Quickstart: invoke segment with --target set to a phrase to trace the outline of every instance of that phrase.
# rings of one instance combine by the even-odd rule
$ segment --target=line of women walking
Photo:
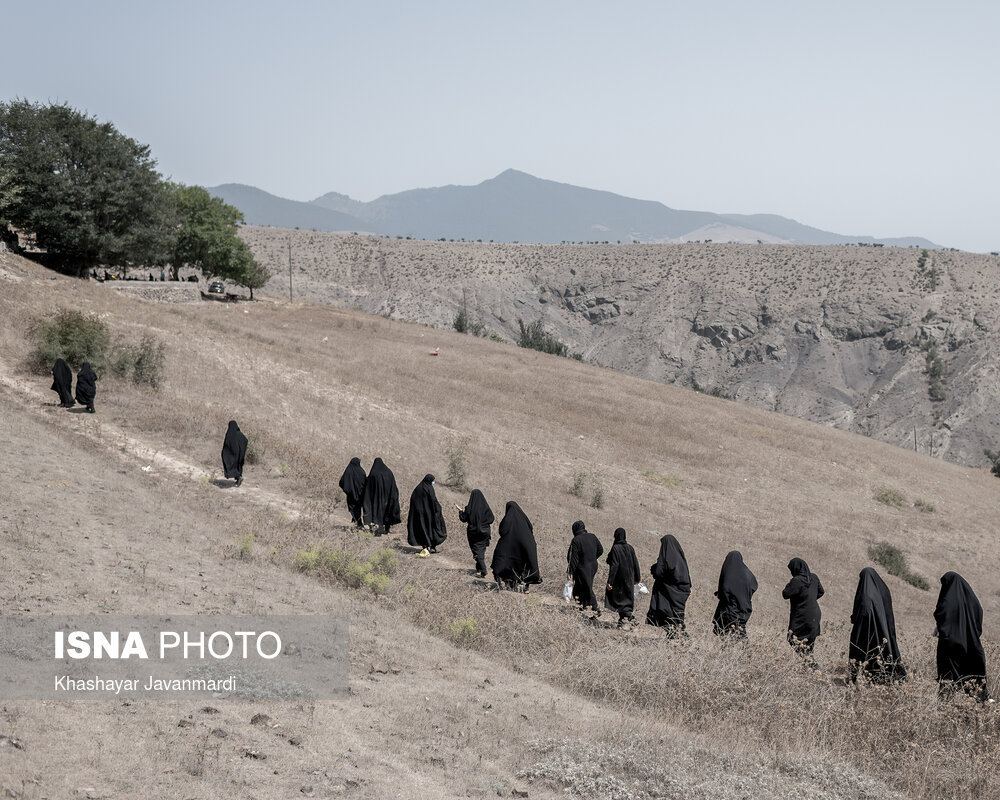
[[[982,644],[982,606],[969,584],[956,572],[947,572],[941,579],[942,586],[935,610],[938,678],[944,693],[959,688],[979,700],[991,702],[986,686],[985,654]],[[860,572],[852,610],[849,655],[851,681],[862,676],[875,684],[892,684],[907,678],[897,641],[891,593],[875,568],[867,567]],[[663,629],[668,638],[687,637],[685,613],[692,586],[686,555],[677,539],[669,534],[662,536],[657,560],[649,569],[653,582],[645,623]],[[398,492],[393,474],[378,457],[367,477],[358,458],[352,459],[340,481],[355,524],[370,527],[375,533],[387,533],[391,525],[400,522]],[[490,569],[501,588],[528,590],[531,585],[542,583],[532,523],[516,502],[509,501],[500,524]],[[787,564],[791,577],[781,594],[789,603],[788,643],[815,668],[812,655],[821,624],[820,598],[824,596],[823,584],[802,558],[794,558]],[[725,556],[714,595],[718,599],[712,620],[715,635],[744,640],[759,582],[735,549]],[[618,628],[630,628],[638,624],[633,613],[643,577],[634,548],[628,543],[625,529],[617,528],[607,557],[608,571],[603,607],[619,614]],[[601,614],[594,586],[604,546],[582,521],[574,522],[567,557],[567,599],[574,598],[582,608]],[[436,552],[447,536],[445,520],[434,490],[434,475],[426,475],[411,494],[407,525],[407,540],[424,558]],[[495,517],[481,490],[473,489],[466,507],[455,506],[465,525],[477,575],[486,577],[485,558]]]

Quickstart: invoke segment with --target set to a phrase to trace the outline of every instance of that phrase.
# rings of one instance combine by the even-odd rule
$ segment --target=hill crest
[[[411,189],[363,203],[334,191],[308,202],[287,200],[238,183],[211,187],[209,191],[242,210],[249,224],[333,232],[362,231],[434,240],[439,238],[474,241],[551,243],[596,241],[661,243],[693,240],[698,238],[749,243],[825,244],[874,243],[935,248],[939,246],[919,236],[888,239],[832,233],[773,214],[738,215],[673,209],[657,201],[633,199],[610,191],[592,189],[540,178],[515,169],[508,169],[475,185],[455,185]]]

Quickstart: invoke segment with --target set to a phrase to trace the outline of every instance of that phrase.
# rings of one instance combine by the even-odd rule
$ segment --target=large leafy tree
[[[65,265],[75,266],[78,274],[97,265],[126,269],[132,265],[160,265],[168,262],[174,233],[173,202],[147,146],[123,135],[110,125],[64,105],[43,105],[22,100],[0,103],[0,221],[34,235],[36,243]]]
[[[270,277],[268,270],[255,261],[247,244],[237,234],[239,224],[243,223],[243,215],[238,209],[211,195],[203,187],[172,184],[171,188],[179,224],[171,263],[175,278],[180,267],[185,265],[197,268],[206,276],[225,278],[250,289],[252,299],[254,289],[263,286]]]

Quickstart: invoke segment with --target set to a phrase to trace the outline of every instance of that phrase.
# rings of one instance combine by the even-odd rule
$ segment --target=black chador
[[[229,479],[235,479],[237,486],[241,485],[248,439],[241,431],[237,423],[231,420],[228,425],[221,454],[225,477]]]
[[[985,702],[990,699],[986,684],[985,654],[981,641],[983,612],[982,607],[971,587],[961,576],[954,572],[947,572],[941,579],[941,589],[934,614],[938,635],[937,656],[938,679],[945,694],[958,686],[970,695]]]
[[[867,567],[860,571],[851,619],[852,625],[849,650],[851,680],[856,682],[859,674],[865,674],[872,682],[886,684],[906,679],[906,670],[902,663],[897,642],[891,596],[888,588],[874,568]]]
[[[650,604],[646,618],[647,624],[665,628],[670,637],[685,631],[685,611],[686,603],[691,592],[691,580],[688,566],[684,552],[674,535],[667,534],[661,537],[659,554],[656,563],[651,566],[650,572],[654,580],[651,592]]]
[[[96,395],[96,387],[97,375],[92,369],[90,364],[85,361],[77,377],[76,390],[75,394],[77,402],[86,407],[90,413],[95,413],[94,403]]]
[[[364,524],[370,527],[377,534],[389,533],[391,526],[401,523],[398,488],[393,474],[380,457],[374,460],[365,484],[362,505]]]
[[[788,642],[803,655],[812,653],[816,639],[820,634],[821,613],[817,600],[825,594],[819,577],[811,573],[806,562],[800,558],[794,558],[787,564],[792,577],[782,592],[782,597],[790,602],[790,614],[788,630]]]
[[[362,504],[365,485],[367,477],[358,457],[352,458],[340,479],[339,486],[345,493],[347,500],[347,505],[352,517],[352,522],[359,527],[362,525]]]
[[[505,514],[498,527],[498,542],[494,550],[491,568],[498,583],[512,590],[522,583],[526,585],[525,592],[529,585],[543,582],[538,567],[537,550],[532,524],[516,502],[511,501],[506,504]]]
[[[568,567],[567,572],[568,579],[573,581],[573,597],[585,608],[589,607],[596,612],[600,612],[593,586],[598,567],[598,559],[604,552],[603,546],[595,535],[587,531],[583,521],[576,521],[572,527],[573,536],[567,554]]]
[[[408,542],[411,546],[420,547],[422,555],[436,552],[436,548],[444,542],[447,536],[446,527],[441,508],[434,491],[434,476],[428,473],[412,492],[409,503],[407,526]]]
[[[640,580],[640,569],[634,548],[626,540],[626,532],[622,527],[614,531],[614,542],[607,557],[609,571],[605,597],[605,607],[619,614],[619,626],[634,620],[634,594],[635,586]]]
[[[734,635],[740,637],[746,637],[746,625],[752,613],[752,596],[758,588],[757,580],[751,571],[745,565],[740,551],[731,551],[724,561],[720,574],[718,588],[715,594],[719,601],[713,617],[713,630],[716,635]]]
[[[487,569],[485,562],[485,554],[491,538],[491,526],[494,522],[494,515],[483,494],[479,489],[473,489],[465,509],[459,509],[459,520],[467,524],[467,537],[470,548],[475,561],[476,570],[480,577],[486,577]]]
[[[53,383],[50,388],[58,394],[60,401],[60,407],[72,407],[75,403],[72,394],[72,373],[67,363],[61,358],[57,358],[53,367]]]

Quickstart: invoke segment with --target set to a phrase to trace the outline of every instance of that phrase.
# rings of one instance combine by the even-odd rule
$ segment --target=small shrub
[[[935,510],[935,506],[931,503],[918,498],[913,503],[914,508],[923,513],[933,513]]]
[[[869,544],[868,553],[869,557],[876,563],[884,567],[889,574],[898,577],[916,588],[927,591],[930,587],[928,581],[922,576],[911,572],[908,567],[906,556],[899,548],[885,541]]]
[[[599,509],[603,508],[604,504],[604,495],[602,487],[598,486],[594,489],[590,505],[592,508]]]
[[[376,595],[384,594],[391,582],[391,577],[398,567],[398,561],[394,553],[387,549],[378,550],[366,559],[361,559],[344,550],[334,549],[325,544],[310,543],[306,548],[298,552],[293,561],[293,567],[299,571],[326,576],[339,581],[352,588],[367,588]]]
[[[916,574],[908,571],[905,575],[899,576],[905,581],[916,588],[926,591],[931,587],[927,579],[921,575]]]
[[[34,344],[30,357],[32,369],[42,374],[50,371],[56,358],[63,358],[72,369],[78,370],[84,362],[89,362],[98,373],[107,369],[111,338],[108,326],[95,314],[85,314],[75,310],[59,309],[53,317],[33,322],[28,333]]]
[[[586,481],[586,474],[582,472],[574,473],[573,481],[569,490],[570,494],[576,497],[582,497]]]
[[[892,575],[899,576],[907,572],[907,565],[905,554],[897,547],[887,542],[882,541],[869,545],[868,554],[873,561],[886,569]]]
[[[886,505],[901,509],[906,500],[905,495],[899,490],[883,486],[876,489],[874,496],[875,500]]]
[[[150,335],[145,335],[136,346],[131,349],[132,355],[132,372],[131,379],[133,383],[157,388],[162,383],[165,358],[165,346],[163,342]]]
[[[277,466],[277,470],[280,477],[287,477],[291,472],[291,465],[286,462],[282,462]]]
[[[237,540],[237,550],[236,557],[240,560],[247,561],[252,560],[254,544],[254,536],[253,532],[248,532]]]
[[[526,326],[521,319],[517,319],[520,332],[517,343],[519,347],[537,350],[541,352],[562,356],[568,356],[568,347],[545,330],[540,319]]]
[[[460,333],[465,333],[479,337],[483,337],[487,335],[485,325],[479,321],[475,320],[463,310],[458,313],[453,323],[454,330]]]
[[[293,560],[293,568],[302,572],[310,572],[316,569],[319,563],[320,555],[320,549],[315,545],[311,543],[305,548],[297,552]]]
[[[477,622],[474,617],[469,617],[455,620],[449,625],[448,634],[449,639],[456,644],[461,645],[469,645],[479,637],[479,630]]]
[[[645,479],[650,482],[664,487],[673,489],[681,486],[686,482],[681,478],[672,474],[667,474],[659,473],[653,470],[645,470],[642,474]]]
[[[387,576],[393,575],[397,569],[399,564],[397,557],[391,549],[380,549],[369,558],[369,562],[374,570],[382,573]]]
[[[467,475],[467,465],[465,452],[467,445],[466,441],[453,442],[446,451],[446,455],[448,458],[448,467],[445,484],[451,487],[462,490],[466,489]]]
[[[245,456],[245,463],[252,465],[256,465],[262,463],[266,450],[266,448],[259,433],[255,431],[249,430],[245,432],[248,440]]]
[[[991,473],[995,476],[1000,477],[1000,452],[994,453],[993,451],[986,449],[984,453],[991,463]]]
[[[730,400],[733,399],[732,395],[725,392],[722,388],[717,386],[709,388],[702,386],[694,379],[692,379],[692,389],[696,392],[717,398]]]
[[[165,360],[165,345],[153,336],[146,335],[136,344],[119,343],[113,346],[108,357],[108,367],[112,373],[123,379],[130,380],[137,385],[146,385],[156,388],[162,381],[163,368]]]

